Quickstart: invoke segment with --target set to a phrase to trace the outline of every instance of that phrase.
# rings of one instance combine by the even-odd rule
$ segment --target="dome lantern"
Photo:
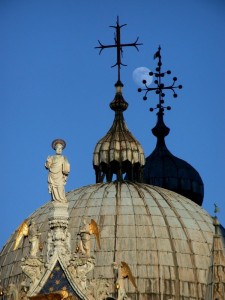
[[[125,124],[123,113],[127,108],[128,104],[124,99],[122,93],[123,84],[121,80],[120,72],[121,66],[125,66],[121,60],[121,55],[123,47],[135,47],[137,50],[137,46],[142,44],[137,43],[138,39],[133,43],[127,43],[125,44],[121,43],[120,30],[125,25],[119,25],[118,17],[116,26],[110,26],[116,29],[115,40],[115,44],[111,45],[104,45],[99,41],[100,46],[96,47],[100,49],[100,53],[106,48],[116,48],[117,52],[117,62],[112,67],[117,66],[118,74],[117,81],[115,85],[116,89],[116,93],[114,98],[109,107],[115,112],[115,118],[112,126],[108,132],[97,144],[94,151],[93,160],[93,165],[96,175],[96,183],[102,182],[106,176],[106,182],[111,182],[113,178],[113,174],[115,174],[118,181],[123,181],[125,175],[127,180],[141,182],[142,178],[143,167],[145,162],[144,153],[141,145],[134,137]]]
[[[116,93],[114,99],[110,104],[110,108],[115,111],[115,117],[112,126],[108,132],[96,145],[93,156],[93,164],[96,175],[96,183],[103,182],[105,175],[107,182],[111,182],[113,178],[113,174],[116,174],[116,178],[119,182],[123,180],[123,174],[125,175],[127,180],[141,182],[142,178],[143,167],[145,162],[144,152],[140,144],[128,129],[125,123],[123,112],[128,108],[128,103],[124,99],[122,93],[122,83],[116,83]]]

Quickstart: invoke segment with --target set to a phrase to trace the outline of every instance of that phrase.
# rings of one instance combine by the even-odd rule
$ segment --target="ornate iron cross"
[[[117,66],[118,68],[118,82],[120,82],[120,72],[121,66],[127,66],[121,62],[121,57],[123,53],[123,48],[126,47],[135,47],[139,52],[138,47],[140,45],[142,45],[142,43],[138,43],[138,39],[140,38],[137,38],[135,42],[131,43],[121,43],[121,39],[120,30],[121,28],[127,25],[128,24],[119,25],[119,19],[117,16],[117,19],[116,26],[108,26],[116,29],[116,31],[114,37],[115,44],[109,45],[104,45],[98,40],[100,46],[94,47],[101,50],[100,51],[99,53],[100,55],[102,51],[107,48],[116,48],[117,54],[117,59],[116,63],[112,66],[110,67],[114,67]]]
[[[143,99],[143,100],[147,100],[147,94],[151,91],[155,91],[155,93],[159,95],[159,102],[155,108],[150,108],[150,111],[154,111],[152,110],[157,109],[160,111],[164,111],[164,109],[170,110],[172,108],[169,106],[164,106],[164,102],[165,92],[167,90],[171,90],[173,93],[173,98],[177,98],[178,94],[174,91],[177,89],[182,89],[182,85],[180,85],[176,86],[177,77],[173,77],[173,83],[169,85],[167,85],[163,84],[161,78],[163,78],[166,74],[170,75],[171,71],[169,70],[165,72],[161,71],[162,64],[161,55],[161,49],[160,45],[157,51],[154,55],[154,59],[158,58],[158,65],[156,69],[156,72],[151,72],[150,71],[149,76],[155,76],[156,80],[154,82],[156,86],[157,87],[148,87],[147,85],[147,81],[143,79],[143,83],[145,86],[145,88],[140,88],[139,87],[138,92],[140,92],[144,91],[145,93]]]

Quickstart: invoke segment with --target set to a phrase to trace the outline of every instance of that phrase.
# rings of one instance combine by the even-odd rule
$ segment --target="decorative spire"
[[[138,47],[140,45],[142,45],[142,43],[138,43],[138,39],[140,38],[137,38],[135,42],[131,43],[121,43],[121,38],[120,29],[128,24],[119,25],[119,17],[117,17],[117,19],[116,26],[109,26],[116,29],[116,31],[114,37],[115,44],[109,45],[103,45],[98,39],[100,46],[94,47],[101,50],[100,51],[99,53],[100,55],[102,51],[107,48],[116,48],[117,54],[117,60],[115,64],[110,67],[114,67],[117,66],[118,72],[118,82],[120,82],[120,72],[121,66],[128,66],[124,64],[123,64],[121,60],[121,57],[123,53],[123,48],[126,47],[135,47],[139,52]]]
[[[156,68],[156,72],[151,72],[150,71],[149,76],[153,76],[154,75],[156,79],[154,82],[156,86],[157,87],[148,87],[147,85],[147,81],[143,79],[143,83],[145,86],[145,88],[140,88],[139,87],[138,92],[140,92],[144,91],[145,93],[143,97],[143,100],[147,100],[147,94],[151,91],[155,91],[155,93],[159,95],[158,103],[156,107],[155,108],[151,107],[150,110],[152,113],[154,110],[158,110],[157,115],[158,117],[156,126],[152,129],[152,133],[157,137],[157,145],[165,146],[165,142],[164,139],[169,133],[170,129],[165,125],[163,117],[164,113],[164,110],[170,110],[172,106],[164,106],[165,100],[164,101],[165,94],[165,90],[170,90],[173,92],[173,96],[175,99],[178,95],[175,92],[176,89],[182,89],[182,85],[176,86],[175,85],[177,78],[173,76],[173,83],[170,85],[166,85],[162,82],[162,78],[167,74],[171,74],[171,71],[169,70],[165,72],[162,72],[161,67],[162,69],[161,49],[160,45],[157,51],[154,55],[154,59],[158,58],[158,63]]]
[[[156,72],[150,72],[149,76],[155,76],[154,86],[147,86],[147,80],[143,80],[144,88],[139,88],[138,91],[140,92],[144,91],[144,95],[143,99],[146,100],[149,92],[154,91],[158,96],[158,104],[154,107],[149,108],[151,112],[157,109],[157,121],[156,125],[152,130],[153,135],[155,135],[157,139],[157,143],[154,150],[146,159],[146,163],[144,169],[144,181],[148,184],[159,186],[176,192],[190,199],[200,205],[202,204],[204,192],[204,186],[201,178],[198,172],[189,164],[185,161],[174,156],[167,148],[165,142],[165,138],[169,133],[170,129],[165,125],[163,117],[165,110],[170,110],[171,107],[165,105],[165,96],[166,91],[171,91],[174,98],[177,98],[176,89],[181,89],[182,85],[176,85],[177,78],[174,76],[172,83],[167,85],[162,82],[162,79],[167,75],[171,74],[170,70],[163,72],[162,67],[161,49],[160,46],[154,56],[158,61]]]
[[[208,278],[208,282],[206,291],[206,295],[205,299],[208,300],[224,299],[225,291],[225,253],[223,248],[223,244],[221,239],[220,228],[220,224],[217,218],[217,216],[213,217],[213,224],[215,228],[215,233],[213,238],[213,242],[211,256],[211,264],[209,270]],[[215,211],[213,212],[217,213],[217,206],[215,206]]]

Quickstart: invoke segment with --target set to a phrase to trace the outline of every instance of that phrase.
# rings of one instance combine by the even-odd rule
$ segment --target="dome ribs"
[[[116,243],[115,250],[116,251],[115,258],[116,262],[124,261],[129,264],[129,266],[133,269],[132,266],[136,264],[136,259],[135,255],[136,251],[136,236],[135,225],[133,203],[132,205],[133,200],[133,196],[131,192],[127,187],[126,183],[115,182],[117,192],[116,195],[116,205],[117,203],[116,212],[117,215],[116,220],[117,220],[116,225],[117,228],[115,232]],[[133,273],[134,269],[132,272]]]
[[[109,277],[109,273],[113,274],[113,270],[112,266],[111,266],[114,260],[114,253],[112,254],[107,248],[108,241],[104,236],[103,238],[101,234],[104,230],[105,226],[105,221],[108,216],[105,207],[106,205],[105,200],[110,192],[112,185],[113,187],[113,182],[106,185],[105,183],[100,185],[102,189],[103,187],[103,196],[101,200],[100,210],[99,211],[99,215],[97,216],[96,214],[96,219],[99,225],[100,235],[101,246],[101,250],[99,251],[98,252],[99,256],[97,259],[96,263],[100,263],[102,260],[104,266],[107,270],[105,275],[108,279]],[[100,276],[103,276],[102,271],[97,270],[97,268],[94,268],[93,273],[93,277],[96,278]],[[106,260],[108,263],[108,265],[106,265]],[[111,265],[110,266],[109,261],[111,261]],[[103,258],[104,256],[104,260],[103,262]],[[94,253],[97,254],[97,252]]]
[[[132,256],[132,258],[130,262],[130,265],[132,268],[133,275],[136,277],[136,283],[138,287],[140,284],[138,276],[138,250],[137,239],[135,239],[135,241],[136,257],[134,261]],[[131,189],[131,186],[133,189],[134,185],[135,184],[128,184],[125,182],[124,184],[128,190],[130,194],[130,198],[132,202],[133,212],[134,217],[135,231],[135,237],[139,236],[138,235],[136,230],[137,226],[136,218],[135,217],[136,215],[134,207],[134,201]],[[135,264],[135,260],[136,262],[136,267]]]
[[[114,239],[115,239],[114,242],[114,247],[113,262],[116,262],[117,260],[117,254],[116,256],[117,248],[117,237],[118,221],[119,208],[119,204],[121,197],[121,186],[119,182],[117,184],[118,189],[117,187],[116,192],[116,203],[115,218],[115,222]]]
[[[175,299],[179,300],[180,291],[179,276],[179,267],[176,255],[175,256],[176,251],[172,242],[172,238],[173,239],[170,231],[170,227],[168,221],[167,222],[167,217],[164,211],[159,202],[153,193],[147,189],[143,185],[143,187],[151,196],[154,200],[162,215],[166,225],[167,231],[169,238],[170,244],[172,251],[172,257],[173,257],[175,273],[176,273],[175,295],[169,295]],[[158,244],[159,242],[159,236],[158,238],[156,234],[156,239],[158,256],[160,259],[160,252]],[[159,292],[162,296],[163,294],[164,290],[160,290],[163,288],[163,285],[160,281]],[[162,267],[161,269],[160,261],[158,266],[159,270],[159,275],[162,271]],[[159,277],[161,278],[161,281],[163,276],[163,275]],[[151,207],[150,209],[149,208],[151,214]],[[155,188],[153,187],[152,187],[153,189]],[[162,196],[160,193],[159,194]]]
[[[195,248],[195,252],[193,247],[196,242],[198,241],[193,240],[193,236],[190,236],[189,230],[190,232],[194,226],[189,224],[189,225],[183,221],[182,217],[179,213],[178,215],[178,211],[177,207],[173,206],[169,198],[167,193],[164,193],[162,189],[160,190],[156,187],[151,187],[154,189],[160,194],[170,207],[173,211],[175,215],[177,220],[179,221],[184,232],[188,242],[187,244],[190,250],[190,258],[192,262],[194,278],[194,282],[192,282],[195,286],[196,284],[195,292],[196,290],[195,295],[196,299],[200,299],[201,297],[197,283],[198,281],[198,273],[197,273],[200,266],[199,263],[197,265],[196,259],[201,255],[196,256],[196,250]],[[205,238],[204,233],[199,226],[198,222],[197,221],[190,213],[187,209],[182,200],[183,199],[179,200],[180,196],[178,196],[176,200],[179,204],[184,210],[185,214],[189,215],[188,218],[193,225],[193,221],[197,226],[196,230],[199,232],[202,237],[205,243],[207,244],[207,242]],[[199,210],[199,205],[195,204],[197,210],[198,208]],[[181,296],[182,294],[182,290],[179,295]],[[209,247],[207,251],[210,251]],[[179,279],[180,277],[180,273],[178,277]],[[177,252],[175,249],[175,253]],[[187,216],[186,218],[183,219],[187,219]],[[192,296],[194,296],[193,293]],[[173,241],[173,236],[172,239]]]
[[[139,185],[138,183],[130,183],[130,184],[137,192],[140,198],[142,199],[146,213],[146,218],[147,218],[151,221],[149,222],[151,225],[153,234],[151,238],[155,240],[156,242],[156,235],[155,228],[153,225],[152,215],[150,211],[149,207],[146,201],[145,196],[142,190],[143,190],[143,185]],[[143,268],[143,262],[139,260],[137,260],[137,279],[142,276],[138,276],[142,274],[143,274],[144,270],[141,272],[141,268]],[[141,252],[146,247],[143,247],[143,244],[138,244],[137,242],[137,252]],[[136,226],[142,224],[141,227],[143,227],[144,222],[141,221],[137,222],[137,213],[135,216],[135,222]],[[152,279],[148,278],[149,274],[149,272],[145,272],[146,279],[150,280]],[[144,280],[139,280],[139,284],[141,285],[142,284],[142,290],[144,287],[142,281]],[[139,215],[140,219],[143,219],[143,215]],[[151,255],[151,253],[146,254],[149,255]],[[139,235],[140,234],[137,234],[137,238]],[[144,231],[142,230],[141,230],[142,232]],[[147,239],[145,238],[144,238],[145,240]],[[147,262],[147,261],[145,262],[146,264]],[[146,265],[147,268],[147,263]],[[154,269],[154,264],[153,267]]]
[[[69,208],[69,230],[71,237],[71,253],[74,253],[82,218],[93,219],[97,222],[100,230],[101,244],[101,250],[96,248],[96,243],[91,236],[91,253],[95,255],[95,268],[90,273],[90,279],[103,277],[110,282],[112,296],[115,294],[114,286],[115,276],[112,265],[113,261],[117,263],[124,261],[129,265],[135,278],[139,293],[137,293],[127,279],[123,280],[128,297],[132,298],[159,300],[160,298],[182,300],[189,297],[193,300],[205,300],[207,281],[210,265],[210,252],[212,248],[214,229],[212,217],[199,206],[183,196],[156,186],[126,181],[122,182],[116,182],[94,184],[67,193]],[[24,280],[24,275],[21,270],[21,254],[25,255],[29,250],[28,240],[16,250],[11,250],[16,238],[14,233],[8,241],[0,256],[1,266],[1,283],[5,289],[10,283],[15,284]],[[48,218],[51,202],[48,202],[27,219],[33,217],[36,223],[40,225],[41,239],[46,239],[48,231]],[[41,255],[46,261],[47,242],[45,242]],[[221,229],[221,236],[223,244],[225,240],[225,230]]]
[[[183,222],[181,217],[180,216],[171,204],[171,202],[167,196],[162,192],[157,191],[163,196],[163,197],[169,206],[170,206],[181,225],[186,236],[188,243],[187,243],[190,249],[190,255],[193,267],[195,280],[194,283],[198,284],[196,283],[198,282],[197,277],[196,270],[197,270],[195,258],[193,249],[192,245],[192,241],[189,235]],[[196,293],[198,294],[194,295],[198,298],[199,298],[198,291],[198,287],[196,287]],[[173,249],[174,253],[176,252],[175,248]],[[165,216],[165,220],[167,218],[166,214]],[[171,235],[171,239],[172,241],[172,237]],[[178,274],[178,278],[180,277]],[[182,206],[182,203],[181,204]],[[169,224],[168,225],[169,227]],[[179,264],[178,265],[179,267]]]

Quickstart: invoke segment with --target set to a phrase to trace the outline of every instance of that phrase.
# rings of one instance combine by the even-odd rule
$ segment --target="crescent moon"
[[[146,85],[149,86],[152,82],[154,77],[149,75],[150,69],[149,69],[145,67],[137,67],[133,72],[132,76],[135,83],[140,87],[144,87],[145,85],[144,83],[143,85],[143,80],[146,80]]]

